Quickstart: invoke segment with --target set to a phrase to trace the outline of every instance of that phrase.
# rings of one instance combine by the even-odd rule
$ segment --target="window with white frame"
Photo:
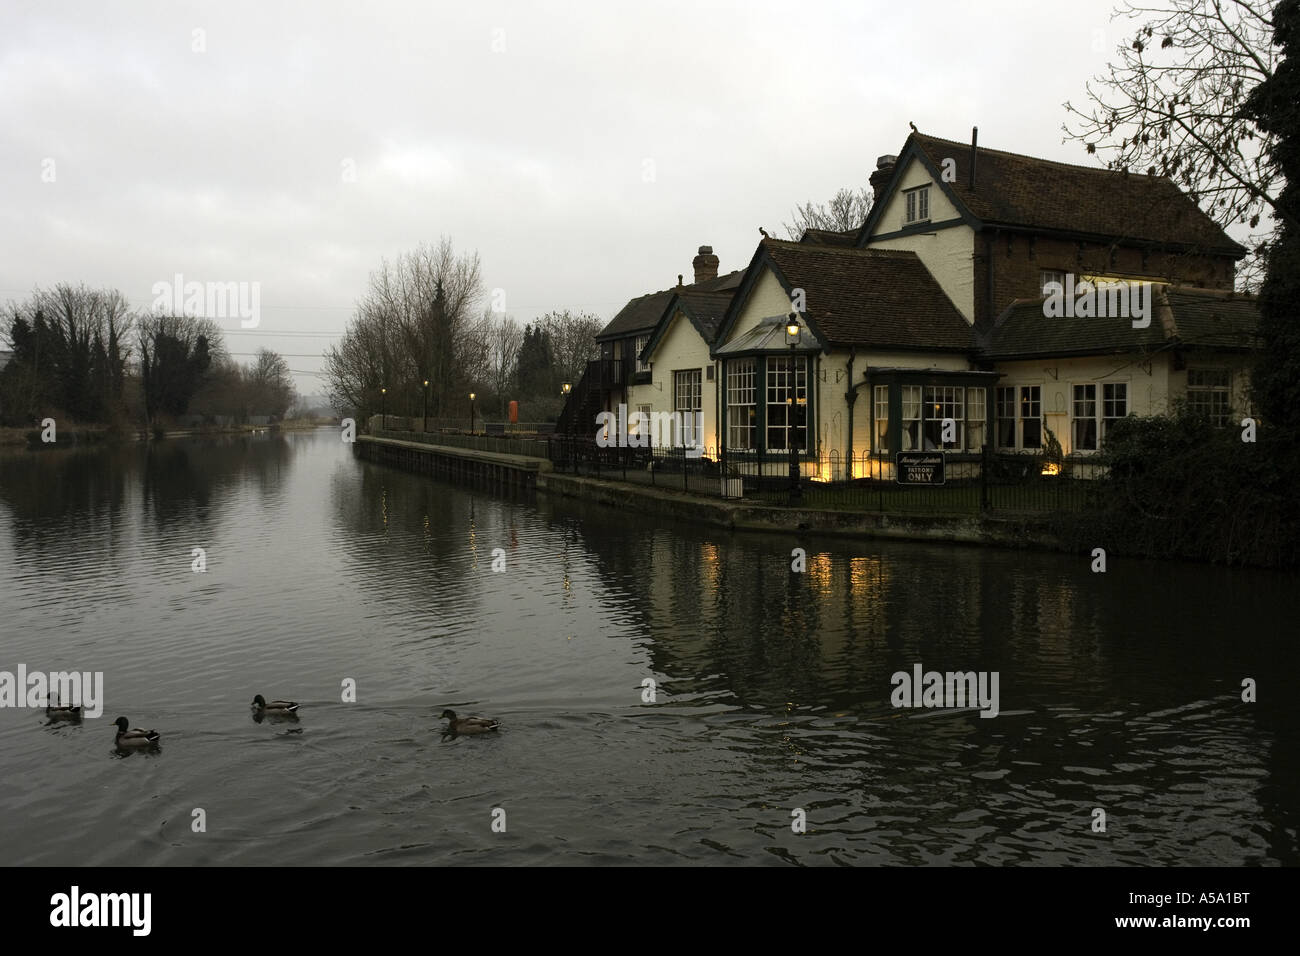
[[[973,452],[980,452],[986,441],[986,390],[982,387],[968,387],[966,391],[966,420],[967,450]]]
[[[930,219],[929,200],[929,184],[904,192],[906,208],[906,223],[922,222]]]
[[[702,408],[702,394],[701,369],[674,372],[674,410],[680,412],[700,412]]]
[[[1099,447],[1099,426],[1097,392],[1097,385],[1089,383],[1072,385],[1071,416],[1071,452],[1083,452],[1096,451]]]
[[[770,450],[789,449],[793,440],[798,448],[807,448],[807,357],[769,356],[766,360],[767,373],[766,418],[766,448]]]
[[[875,450],[879,453],[885,453],[889,452],[888,437],[889,415],[889,387],[885,385],[876,385],[874,389],[875,423]]]
[[[1128,398],[1127,383],[1102,383],[1102,423],[1101,440],[1104,441],[1112,424],[1128,415]]]
[[[996,444],[999,449],[1015,450],[1016,446],[1016,415],[1015,388],[1011,386],[998,386],[996,390],[995,397],[996,409]]]
[[[756,411],[755,388],[755,358],[731,360],[727,364],[727,413],[728,431],[727,440],[728,448],[734,450],[752,450],[755,446]]]
[[[925,418],[923,433],[924,440],[923,445],[924,450],[952,450],[959,451],[964,448],[965,420],[965,388],[958,386],[926,386],[924,390]],[[955,440],[947,443],[942,442],[944,419],[953,419]]]
[[[643,335],[637,337],[635,341],[636,371],[639,373],[651,371],[649,363],[642,360],[641,354],[649,340],[649,335]]]
[[[1040,290],[1043,295],[1047,295],[1052,294],[1048,288],[1049,284],[1056,283],[1059,287],[1060,292],[1064,294],[1066,273],[1062,270],[1040,270]]]
[[[901,393],[901,435],[900,442],[901,450],[905,451],[914,450],[920,448],[921,432],[921,408],[922,390],[920,386],[901,386]]]
[[[999,386],[996,393],[997,431],[997,446],[1002,449],[1013,450],[1039,450],[1042,445],[1041,386]]]
[[[1188,369],[1187,402],[1189,409],[1207,418],[1215,425],[1228,425],[1231,419],[1230,393],[1231,377],[1228,369]]]
[[[1042,433],[1041,390],[1040,386],[1021,386],[1019,406],[1021,448],[1025,450],[1039,450],[1042,446]]]

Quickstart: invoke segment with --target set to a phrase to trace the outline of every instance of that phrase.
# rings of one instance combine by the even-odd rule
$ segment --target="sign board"
[[[945,454],[941,451],[933,451],[917,452],[897,452],[896,459],[896,481],[901,484],[922,485],[943,485],[945,481]]]

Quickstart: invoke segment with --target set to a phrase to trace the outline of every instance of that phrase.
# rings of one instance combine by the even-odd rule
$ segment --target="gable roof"
[[[725,291],[707,292],[675,290],[668,301],[654,330],[638,358],[644,361],[648,361],[660,342],[666,335],[675,317],[679,312],[687,318],[706,345],[712,345],[743,273],[738,271],[729,275],[729,279],[734,278],[734,285]]]
[[[1044,298],[1018,299],[1001,314],[981,345],[982,356],[987,360],[1141,352],[1173,347],[1203,350],[1242,351],[1255,347],[1259,316],[1256,298],[1238,293],[1178,286],[1156,285],[1150,325],[1145,328],[1133,328],[1131,319],[1120,317],[1045,317]]]
[[[596,337],[596,341],[627,337],[639,334],[650,334],[664,316],[665,310],[675,295],[685,292],[719,292],[733,290],[739,285],[743,275],[742,269],[737,271],[689,285],[684,285],[643,295],[629,301],[601,331]]]
[[[720,343],[730,332],[764,269],[770,269],[789,295],[796,288],[805,290],[805,309],[802,314],[810,329],[825,346],[861,346],[905,350],[939,350],[970,353],[975,345],[972,329],[915,253],[902,250],[864,249],[763,239],[746,272],[745,280],[732,302],[719,334]]]
[[[885,193],[891,194],[910,160],[919,159],[964,217],[983,224],[1085,237],[1098,241],[1120,240],[1215,253],[1241,258],[1246,252],[1167,176],[1075,165],[982,147],[976,149],[975,186],[970,185],[971,144],[913,132],[908,136]],[[887,203],[877,202],[858,236],[858,244],[866,244]],[[956,181],[944,182],[940,172],[947,157],[956,161]]]

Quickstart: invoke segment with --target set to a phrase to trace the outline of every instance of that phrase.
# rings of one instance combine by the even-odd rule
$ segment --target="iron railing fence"
[[[553,435],[548,441],[548,456],[558,471],[599,478],[628,481],[705,496],[747,499],[770,505],[834,510],[955,514],[1077,512],[1095,509],[1102,488],[1100,467],[1084,458],[1047,462],[1040,456],[984,453],[946,458],[943,484],[904,484],[897,481],[895,459],[865,453],[849,458],[833,450],[820,456],[799,455],[797,493],[789,455],[780,452],[719,454],[716,448],[704,447],[696,455],[681,447],[601,448],[592,439]]]

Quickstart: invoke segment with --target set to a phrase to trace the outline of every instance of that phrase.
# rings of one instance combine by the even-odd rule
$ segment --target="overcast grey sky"
[[[1085,86],[1132,27],[1110,20],[1111,0],[860,2],[462,2],[127,2],[5,2],[0,7],[0,221],[5,239],[0,265],[0,302],[62,280],[118,288],[139,308],[150,306],[152,285],[181,273],[186,280],[261,283],[261,325],[249,332],[226,320],[227,346],[240,358],[264,345],[285,353],[296,373],[320,370],[319,352],[341,332],[378,261],[444,235],[481,255],[485,286],[505,290],[507,311],[524,321],[551,309],[584,309],[609,319],[629,297],[673,285],[701,244],[712,244],[725,272],[747,264],[763,227],[777,231],[798,202],[827,199],[842,186],[864,186],[878,155],[898,152],[913,122],[926,133],[964,140],[978,124],[981,145],[1079,163],[1092,162],[1077,144],[1062,144],[1063,101],[1083,101]],[[297,373],[299,390],[317,392],[320,379]]]

